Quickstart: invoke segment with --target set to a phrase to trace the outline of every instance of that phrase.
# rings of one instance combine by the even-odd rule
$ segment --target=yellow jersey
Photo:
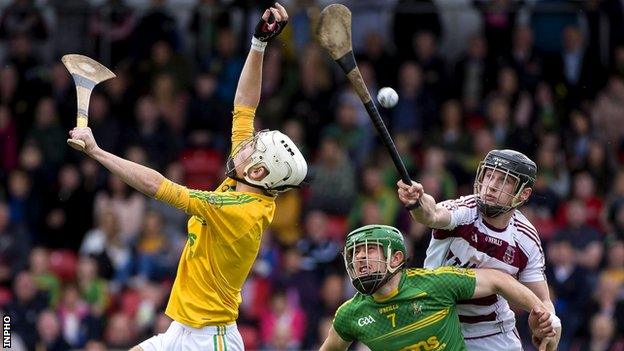
[[[272,221],[275,210],[274,197],[253,193],[238,192],[233,189],[237,181],[228,178],[214,191],[205,191],[191,190],[167,180],[163,181],[156,194],[156,198],[183,210],[192,217],[188,220],[188,239],[181,256],[176,276],[166,310],[166,314],[173,319],[188,326],[199,328],[210,325],[226,325],[236,321],[241,300],[241,290],[259,250],[262,234]],[[232,151],[242,142],[253,136],[253,121],[255,110],[251,108],[235,106],[232,131]]]

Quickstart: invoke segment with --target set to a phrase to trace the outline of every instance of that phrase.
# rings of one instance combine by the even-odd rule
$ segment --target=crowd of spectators
[[[233,95],[248,46],[247,18],[256,18],[263,2],[202,0],[189,9],[186,23],[171,14],[175,1],[153,0],[142,10],[119,0],[107,0],[92,8],[87,1],[49,1],[40,6],[32,0],[14,0],[0,13],[0,40],[5,55],[0,66],[0,311],[11,316],[14,347],[44,350],[127,348],[169,326],[163,311],[186,237],[186,214],[135,192],[92,161],[66,146],[67,132],[76,124],[75,86],[58,57],[67,52],[85,53],[108,64],[118,76],[96,88],[91,98],[89,123],[101,148],[161,171],[167,178],[195,189],[212,190],[224,177],[224,161],[228,153]],[[396,108],[381,111],[410,173],[438,200],[470,194],[477,162],[492,148],[512,148],[527,154],[538,163],[538,176],[530,203],[521,209],[540,233],[547,260],[546,276],[564,329],[560,350],[624,350],[624,5],[620,0],[557,1],[476,0],[466,5],[479,16],[457,55],[444,55],[439,45],[450,34],[435,1],[401,0],[390,6],[363,0],[347,2],[354,11],[354,42],[359,68],[373,96],[382,86],[393,86],[401,96]],[[248,349],[279,350],[314,349],[325,337],[334,312],[354,291],[345,275],[339,251],[348,230],[371,222],[398,226],[408,239],[412,266],[422,265],[431,231],[411,221],[396,197],[395,184],[399,177],[369,121],[366,111],[339,71],[313,40],[314,21],[325,2],[310,0],[285,1],[292,20],[279,41],[269,46],[265,55],[261,100],[256,127],[281,129],[301,146],[313,176],[307,187],[280,195],[273,225],[263,236],[263,245],[244,289],[238,324]],[[526,315],[518,311],[520,332],[526,338]],[[379,14],[385,15],[387,28],[378,25]]]

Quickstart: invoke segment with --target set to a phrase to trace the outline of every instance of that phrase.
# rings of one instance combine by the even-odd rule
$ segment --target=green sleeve
[[[439,292],[444,292],[452,304],[459,300],[465,300],[470,299],[473,297],[476,286],[476,274],[474,269],[470,269],[453,267],[440,267],[435,269],[436,276],[440,279],[439,283],[441,288]]]
[[[344,341],[350,342],[355,340],[356,338],[352,333],[349,326],[349,322],[351,318],[349,318],[349,310],[346,305],[352,300],[349,300],[338,308],[335,314],[333,322],[333,328]]]

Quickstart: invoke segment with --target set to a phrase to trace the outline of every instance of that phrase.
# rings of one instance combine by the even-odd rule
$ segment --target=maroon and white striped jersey
[[[487,268],[500,270],[513,276],[523,283],[544,281],[544,255],[537,231],[520,211],[515,210],[509,225],[504,229],[497,229],[486,223],[478,210],[475,195],[454,199],[440,203],[451,212],[451,223],[445,228],[434,229],[424,265],[426,269],[442,266],[455,266],[471,268]],[[515,330],[515,318],[506,300],[497,295],[482,298],[458,302],[458,312],[464,337],[468,339],[484,337]]]

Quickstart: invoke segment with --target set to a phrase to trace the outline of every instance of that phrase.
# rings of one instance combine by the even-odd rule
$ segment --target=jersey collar
[[[393,290],[391,292],[384,296],[379,297],[371,296],[372,299],[376,302],[381,303],[386,302],[391,299],[397,296],[401,290],[401,289],[404,284],[405,278],[405,274],[403,269],[403,272],[400,272],[401,276],[398,286]]]
[[[399,286],[388,294],[384,296],[378,297],[372,296],[373,300],[376,302],[385,302],[391,299],[397,295],[398,295],[400,288],[400,286]]]

